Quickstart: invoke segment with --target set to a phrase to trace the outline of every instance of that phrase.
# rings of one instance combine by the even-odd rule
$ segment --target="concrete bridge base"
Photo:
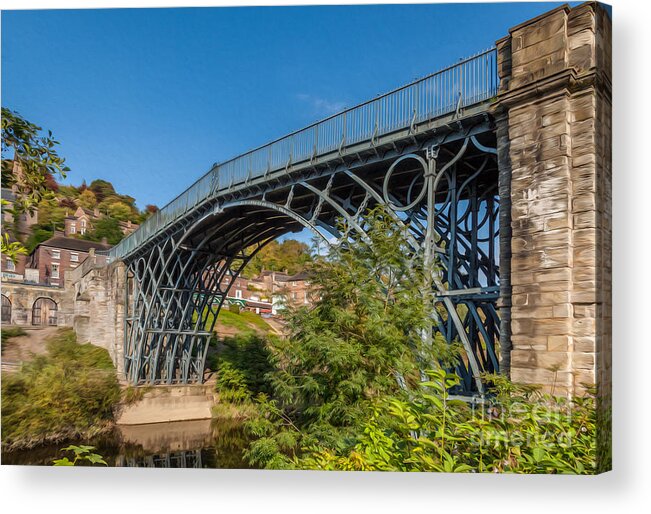
[[[154,423],[208,419],[212,417],[212,407],[215,403],[214,383],[209,384],[177,386],[153,386],[149,388],[143,388],[142,398],[130,405],[124,406],[116,421],[118,425],[138,425]]]

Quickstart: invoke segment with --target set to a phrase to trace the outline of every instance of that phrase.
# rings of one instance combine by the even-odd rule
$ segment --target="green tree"
[[[258,252],[247,266],[245,271],[245,275],[250,277],[258,274],[263,270],[282,271],[286,271],[290,274],[295,274],[305,269],[307,265],[313,261],[313,258],[310,246],[302,242],[290,239],[287,239],[282,242],[275,240],[268,244]]]
[[[2,153],[1,170],[3,187],[13,187],[16,192],[16,199],[12,208],[12,214],[15,219],[26,212],[33,213],[38,203],[45,198],[52,196],[52,190],[56,185],[55,176],[64,177],[69,168],[64,165],[65,159],[59,156],[55,148],[58,143],[52,136],[51,130],[46,136],[41,134],[42,128],[27,121],[19,114],[3,106],[2,111]],[[25,248],[19,241],[10,242],[9,232],[3,231],[0,251],[15,261],[19,253],[27,253]],[[9,205],[3,200],[2,205],[3,212]],[[17,173],[13,166],[17,166]]]
[[[79,194],[78,202],[79,206],[88,209],[92,209],[96,207],[97,203],[97,199],[94,193],[90,189],[86,189]]]
[[[117,219],[108,217],[103,217],[94,222],[94,229],[83,236],[83,239],[99,242],[105,237],[109,244],[114,245],[120,242],[124,236],[120,227]]]
[[[92,181],[88,188],[90,190],[94,193],[98,202],[102,202],[106,198],[110,196],[114,196],[116,194],[113,184],[105,180],[97,179]]]
[[[66,208],[60,206],[58,201],[53,198],[45,198],[38,203],[37,206],[39,216],[38,220],[40,225],[53,227],[57,230],[62,230],[64,227],[64,220],[66,215]]]
[[[417,386],[423,362],[449,361],[455,356],[440,336],[431,348],[423,348],[422,332],[427,326],[422,290],[424,279],[422,263],[408,247],[402,228],[382,209],[378,208],[369,215],[368,239],[352,232],[349,241],[324,259],[318,259],[310,268],[311,282],[320,299],[314,307],[293,309],[288,316],[288,338],[269,340],[269,349],[275,370],[268,375],[273,391],[271,398],[260,402],[265,415],[250,422],[251,429],[258,438],[252,445],[248,455],[253,463],[265,467],[287,466],[300,447],[317,442],[344,449],[355,443],[377,400]],[[288,444],[288,438],[296,442],[293,446]]]
[[[32,231],[25,243],[25,247],[28,253],[30,253],[41,243],[53,237],[54,233],[51,228],[45,227],[39,225],[32,227]]]
[[[121,202],[114,202],[108,206],[108,215],[118,220],[123,221],[130,219],[132,215],[132,211],[131,207]]]
[[[58,194],[57,196],[72,199],[77,199],[81,193],[77,187],[70,185],[59,185],[57,190]]]

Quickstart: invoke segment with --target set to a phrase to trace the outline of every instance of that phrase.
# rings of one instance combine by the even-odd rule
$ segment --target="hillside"
[[[38,216],[38,222],[31,226],[31,233],[26,238],[25,245],[30,252],[40,243],[53,236],[54,232],[64,230],[65,218],[74,214],[79,207],[100,215],[86,234],[78,234],[73,237],[94,241],[101,241],[104,237],[110,245],[117,244],[125,235],[120,226],[120,222],[130,222],[136,225],[140,224],[157,210],[157,206],[149,205],[142,211],[137,208],[135,199],[128,195],[118,193],[110,182],[101,179],[93,180],[88,186],[84,181],[80,186],[62,185],[53,180],[48,180],[48,188],[49,194],[36,205]]]

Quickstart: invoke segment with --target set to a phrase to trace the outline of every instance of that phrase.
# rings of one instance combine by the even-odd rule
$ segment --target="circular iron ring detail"
[[[402,156],[393,162],[384,178],[383,191],[384,200],[393,210],[403,212],[413,209],[418,203],[420,203],[425,195],[427,188],[427,180],[424,181],[422,190],[420,192],[417,198],[406,206],[399,206],[394,204],[389,198],[388,188],[390,179],[397,165],[401,162],[408,159],[415,159],[420,163],[423,169],[423,175],[426,176],[428,169],[428,164],[421,156],[414,154],[407,154]]]

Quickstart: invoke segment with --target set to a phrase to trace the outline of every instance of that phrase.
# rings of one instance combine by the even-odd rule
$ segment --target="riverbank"
[[[107,351],[88,344],[77,344],[74,332],[70,329],[59,329],[45,340],[46,351],[22,363],[20,370],[2,373],[2,447],[4,451],[24,448],[76,438],[91,438],[111,431],[114,420],[114,410],[121,398],[121,391],[112,361]]]
[[[61,449],[70,444],[87,444],[95,447],[95,452],[102,456],[110,467],[128,467],[240,469],[251,467],[242,455],[248,444],[248,438],[241,424],[211,419],[205,420],[186,421],[140,425],[115,425],[111,431],[90,439],[61,441],[57,444],[45,444],[26,449],[2,452],[2,465],[34,465],[51,466],[53,460],[66,455]]]

